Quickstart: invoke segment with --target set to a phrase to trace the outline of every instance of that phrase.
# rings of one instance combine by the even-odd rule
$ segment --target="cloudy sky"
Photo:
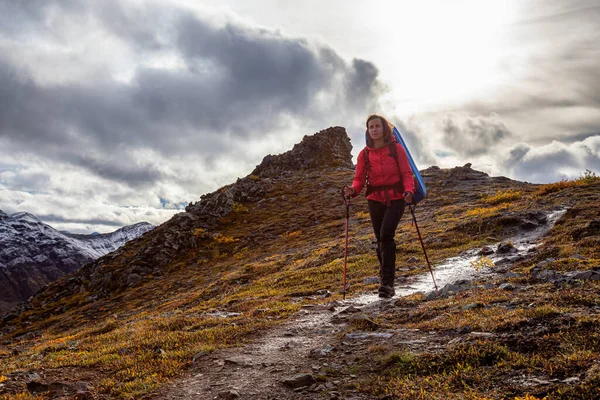
[[[221,0],[207,1],[185,0],[0,0],[0,209],[7,213],[29,211],[56,228],[79,232],[106,232],[141,220],[160,224],[193,200],[251,172],[265,155],[285,152],[307,135],[336,124],[347,128],[356,155],[363,145],[364,122],[369,113],[382,113],[403,130],[419,167],[451,167],[471,162],[476,169],[521,180],[542,183],[576,177],[588,169],[600,174],[600,5],[597,0],[430,1],[378,0]]]

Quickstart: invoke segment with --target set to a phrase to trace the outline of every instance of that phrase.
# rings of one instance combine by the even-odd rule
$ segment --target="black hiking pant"
[[[395,232],[405,209],[405,202],[402,198],[398,200],[392,200],[389,207],[379,201],[368,200],[368,205],[372,224],[377,241],[377,255],[380,265],[380,272],[381,284],[394,288],[396,252],[396,244],[394,240]]]

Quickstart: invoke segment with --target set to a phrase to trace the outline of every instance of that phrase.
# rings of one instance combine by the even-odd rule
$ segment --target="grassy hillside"
[[[532,194],[513,203],[506,211],[519,207],[537,208],[566,206],[571,207],[549,233],[538,251],[530,258],[510,265],[511,278],[507,279],[516,289],[508,291],[496,288],[468,290],[446,299],[426,301],[418,295],[398,300],[393,308],[381,314],[377,322],[382,326],[411,329],[434,333],[442,344],[415,353],[404,346],[374,350],[354,362],[363,378],[360,385],[363,392],[396,399],[595,399],[600,398],[600,282],[596,280],[580,280],[552,283],[533,277],[532,267],[539,265],[545,270],[566,274],[570,271],[600,271],[600,222],[598,209],[600,181],[588,178],[542,186]]]
[[[302,306],[340,299],[345,213],[339,194],[342,185],[351,182],[353,171],[348,167],[295,170],[272,179],[254,175],[244,178],[259,185],[262,179],[269,179],[268,188],[258,201],[235,202],[232,211],[213,225],[191,224],[177,231],[177,242],[171,241],[168,261],[153,265],[143,253],[172,233],[168,222],[91,267],[52,285],[20,310],[0,322],[0,399],[45,397],[25,385],[35,377],[44,382],[61,382],[69,387],[62,390],[109,398],[143,398],[193,365],[194,357],[223,347],[240,346],[258,332],[286,320]],[[560,286],[537,282],[527,272],[537,262],[553,256],[555,269],[562,271],[598,268],[600,256],[600,235],[589,222],[598,217],[600,182],[594,177],[542,186],[489,177],[465,167],[446,170],[433,167],[422,172],[431,191],[417,211],[433,264],[461,251],[508,237],[518,229],[513,222],[529,211],[569,208],[533,259],[516,264],[510,269],[524,274],[512,280],[528,289],[520,291],[470,290],[443,300],[425,301],[418,295],[396,301],[396,306],[380,315],[380,325],[426,330],[451,337],[462,329],[491,332],[493,336],[445,347],[442,351],[407,352],[400,348],[375,349],[356,361],[355,372],[360,374],[360,390],[379,397],[404,398],[509,398],[526,392],[516,377],[525,374],[541,374],[554,380],[545,391],[560,399],[589,398],[599,383],[600,320],[597,282]],[[351,209],[349,275],[352,296],[377,287],[363,283],[363,278],[377,274],[375,253],[369,248],[373,236],[363,195],[353,201]],[[421,255],[421,249],[407,215],[398,230],[398,266],[406,276],[425,272],[424,266],[409,269],[408,257]],[[576,375],[581,377],[576,385],[561,384],[559,380]],[[141,259],[152,273],[134,273]],[[477,308],[465,310],[464,305],[478,303]],[[91,284],[97,280],[106,283],[101,287]]]

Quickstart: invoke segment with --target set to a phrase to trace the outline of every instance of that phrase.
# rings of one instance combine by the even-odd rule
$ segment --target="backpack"
[[[419,202],[426,197],[426,187],[422,177],[418,169],[415,164],[409,151],[397,128],[393,127],[393,134],[397,143],[401,144],[405,151],[415,180],[415,192],[413,195],[413,200],[412,204],[416,205]],[[397,150],[394,141],[388,145],[391,156],[395,159],[401,179],[403,178],[399,167]],[[363,152],[366,169],[366,173],[367,193],[369,193],[368,177],[370,165],[368,154],[369,150],[365,146],[365,151]],[[401,186],[393,188],[402,194],[403,188],[402,181],[399,182]],[[365,135],[365,141],[367,138],[368,132]],[[371,191],[378,190],[376,189]]]

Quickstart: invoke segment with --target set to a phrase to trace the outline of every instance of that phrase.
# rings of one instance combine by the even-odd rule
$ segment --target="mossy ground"
[[[522,274],[509,280],[522,289],[508,292],[497,288],[469,290],[446,299],[426,301],[419,295],[397,300],[394,309],[381,313],[379,322],[382,326],[416,330],[443,337],[444,345],[412,351],[401,345],[386,349],[383,355],[362,358],[359,363],[362,378],[359,385],[361,392],[396,399],[600,399],[600,281],[586,281],[557,285],[536,281],[527,273],[532,266],[548,257],[555,257],[551,268],[562,272],[600,268],[600,248],[597,243],[600,232],[589,232],[590,221],[598,218],[599,185],[597,180],[584,183],[576,182],[551,185],[549,190],[540,187],[534,201],[545,206],[558,206],[567,203],[571,208],[550,231],[539,250],[532,259],[513,265],[510,271]],[[514,203],[513,208],[532,205]],[[484,332],[479,335],[470,332]]]
[[[181,253],[160,278],[149,276],[133,288],[94,301],[88,293],[76,294],[25,312],[10,323],[12,329],[2,336],[0,381],[17,371],[41,371],[48,379],[90,382],[95,394],[115,398],[138,398],[148,395],[189,368],[195,354],[243,344],[258,332],[284,321],[304,305],[340,299],[344,249],[345,209],[339,197],[339,187],[352,179],[352,171],[310,171],[278,182],[262,204],[240,204],[211,232],[189,232],[199,247]],[[430,331],[453,338],[459,331],[477,330],[494,333],[493,337],[446,347],[443,351],[412,353],[397,349],[378,349],[378,358],[353,368],[360,373],[360,390],[379,396],[388,394],[393,398],[449,398],[496,399],[530,395],[562,399],[591,398],[600,377],[593,369],[599,358],[598,284],[592,283],[561,287],[515,278],[530,289],[510,294],[496,289],[468,291],[445,300],[426,302],[417,297],[399,300],[397,308],[380,317],[383,325]],[[537,185],[522,185],[513,190],[504,182],[475,195],[437,186],[419,208],[418,216],[433,264],[464,250],[511,236],[510,228],[498,222],[506,212],[572,207],[550,233],[538,255],[539,260],[552,255],[561,270],[597,268],[600,258],[598,238],[584,232],[591,218],[597,218],[599,183],[593,180],[584,183],[562,184],[545,191]],[[370,245],[373,236],[364,198],[352,200],[350,231],[349,281],[353,295],[375,288],[362,280],[377,274],[376,259]],[[408,212],[398,230],[398,266],[408,275],[426,272],[424,264],[415,269],[406,259],[422,254]],[[555,381],[541,389],[528,391],[516,378],[525,374]],[[15,387],[11,392],[0,395],[0,399],[33,398],[24,388]],[[559,381],[576,375],[582,377],[577,385],[564,384]],[[535,260],[512,268],[525,274]],[[482,307],[465,311],[462,306],[478,302]],[[130,247],[124,250],[123,261],[138,249]],[[226,319],[219,316],[219,312],[236,313]],[[333,294],[329,299],[320,294],[329,291]],[[118,267],[119,259],[105,269]],[[572,259],[574,253],[587,259]]]

